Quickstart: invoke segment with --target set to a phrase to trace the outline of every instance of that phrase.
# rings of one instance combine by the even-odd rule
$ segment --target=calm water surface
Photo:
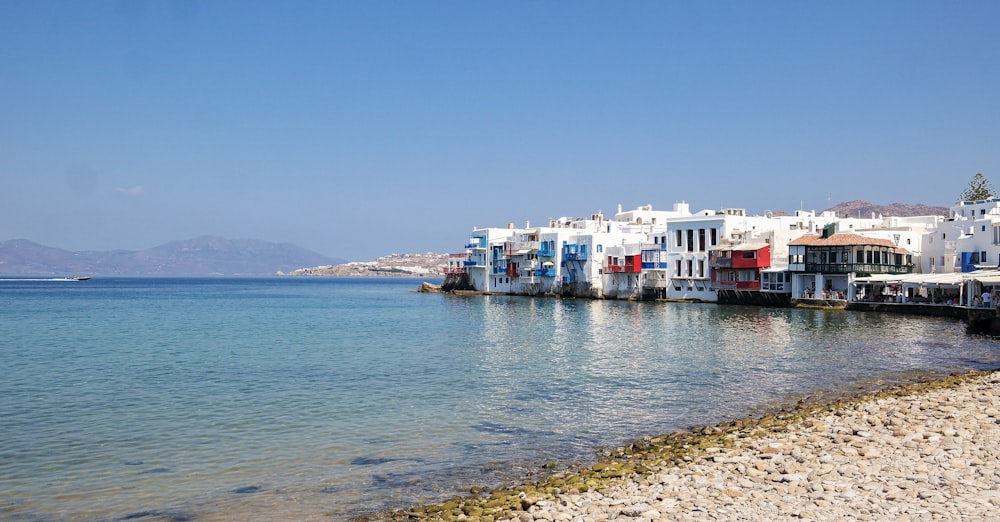
[[[375,510],[441,500],[469,489],[519,479],[548,460],[566,464],[594,459],[599,448],[618,445],[630,439],[748,415],[764,405],[822,391],[848,390],[873,381],[906,379],[914,373],[1000,368],[1000,348],[993,338],[966,335],[964,323],[953,320],[864,313],[703,305],[416,294],[416,280],[316,278],[204,279],[97,278],[86,282],[0,280],[0,520],[148,520],[341,519]]]

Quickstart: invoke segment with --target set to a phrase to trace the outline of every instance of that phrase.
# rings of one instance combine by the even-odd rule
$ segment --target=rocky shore
[[[384,520],[579,521],[630,520],[639,521],[688,520],[987,520],[995,517],[1000,505],[1000,373],[990,372],[954,376],[929,383],[914,384],[828,404],[802,404],[759,419],[746,419],[645,439],[607,454],[605,459],[589,467],[551,474],[534,483],[502,488],[488,493],[473,490],[469,497],[371,517]]]

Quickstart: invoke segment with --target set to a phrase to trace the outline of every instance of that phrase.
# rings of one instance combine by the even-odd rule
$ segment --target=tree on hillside
[[[991,199],[994,197],[995,191],[988,179],[981,173],[977,173],[972,179],[966,189],[960,194],[960,201],[973,201]]]

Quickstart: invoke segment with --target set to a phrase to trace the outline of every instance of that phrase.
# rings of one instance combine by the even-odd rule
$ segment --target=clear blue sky
[[[543,224],[551,217],[580,216],[649,204],[664,210],[684,199],[693,209],[742,207],[756,213],[768,210],[822,210],[847,199],[950,205],[978,171],[1000,186],[1000,1],[583,2],[355,1],[0,1],[0,240],[23,238],[71,250],[140,249],[206,234],[293,243],[327,255],[361,261],[394,252],[460,251],[473,227]]]

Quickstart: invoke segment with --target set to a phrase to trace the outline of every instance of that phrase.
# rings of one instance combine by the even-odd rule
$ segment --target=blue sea
[[[864,313],[688,304],[417,294],[415,279],[283,278],[97,278],[87,281],[0,280],[0,516],[1,520],[341,520],[375,511],[444,500],[476,486],[489,487],[523,479],[550,461],[562,466],[595,460],[601,448],[616,447],[633,439],[755,414],[770,406],[821,393],[838,393],[921,375],[1000,367],[1000,345],[992,338],[967,334],[963,322],[947,319]]]

